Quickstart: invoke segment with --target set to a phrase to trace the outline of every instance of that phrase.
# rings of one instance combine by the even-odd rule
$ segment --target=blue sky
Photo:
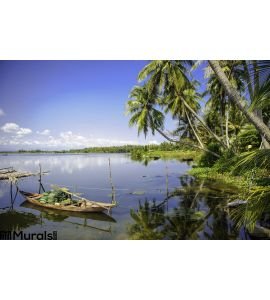
[[[125,106],[130,90],[137,82],[137,76],[140,70],[146,65],[148,61],[0,61],[0,150],[37,149],[63,149],[130,144],[160,143],[165,140],[160,136],[149,135],[146,140],[143,136],[137,137],[137,128],[128,128],[128,118],[125,114]],[[193,74],[196,79],[203,80],[202,66]],[[173,121],[168,118],[167,123],[167,129],[173,128]]]

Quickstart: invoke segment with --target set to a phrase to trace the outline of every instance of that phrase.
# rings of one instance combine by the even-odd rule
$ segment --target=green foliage
[[[233,166],[233,172],[234,174],[239,173],[246,173],[246,172],[258,169],[263,169],[270,170],[270,149],[260,149],[262,150],[257,150],[250,152],[246,152],[239,155],[237,160],[238,160]]]
[[[146,85],[142,86],[135,86],[132,90],[129,97],[130,99],[127,103],[127,112],[130,116],[129,126],[137,126],[138,130],[138,136],[142,131],[146,138],[149,128],[154,136],[156,128],[163,129],[164,123],[165,118],[162,112],[158,110],[155,106],[157,103],[157,99],[149,91],[149,87]]]
[[[242,205],[235,209],[231,211],[231,216],[234,221],[237,228],[244,226],[251,232],[253,232],[257,222],[261,222],[268,223],[268,227],[270,224],[270,200],[269,202],[270,196],[270,187],[261,187],[253,187],[248,194],[247,200],[247,204]]]
[[[253,125],[247,124],[242,128],[236,137],[235,142],[234,140],[233,146],[237,152],[244,152],[250,149],[255,149],[259,147],[261,142],[260,135],[259,135],[257,130],[256,129]]]
[[[256,91],[255,96],[254,94],[253,100],[250,107],[252,110],[256,108],[263,109],[269,109],[270,91],[270,80],[266,80],[266,81],[262,83]],[[270,70],[269,68],[268,72]]]
[[[199,164],[201,166],[208,167],[212,167],[218,159],[217,157],[212,154],[208,152],[204,152],[204,153],[201,158]],[[220,154],[221,154],[220,144],[219,144],[215,142],[211,142],[207,147],[207,149],[215,153]]]
[[[49,204],[61,203],[63,205],[68,205],[72,204],[72,200],[70,196],[66,193],[67,189],[59,188],[54,188],[53,190],[42,194],[42,196],[39,200],[41,203],[46,204],[46,203]]]
[[[214,169],[218,172],[223,173],[227,172],[231,172],[234,166],[238,160],[238,155],[236,155],[232,149],[228,149],[223,152],[221,157],[217,160],[214,166]]]
[[[157,151],[178,151],[176,150],[182,151],[189,150],[190,152],[190,147],[183,143],[178,143],[164,142],[157,145],[156,144],[144,145],[131,145],[115,146],[93,147],[80,149],[76,149],[56,151],[31,150],[20,150],[19,153],[38,153],[59,154],[63,153],[66,154],[95,153],[132,153],[138,151],[138,152]],[[188,138],[183,140],[187,142],[191,142]],[[14,152],[0,152],[1,153],[16,153]]]

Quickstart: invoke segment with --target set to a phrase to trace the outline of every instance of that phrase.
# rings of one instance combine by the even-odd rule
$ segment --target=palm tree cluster
[[[143,132],[145,136],[150,132],[154,134],[159,133],[168,141],[172,143],[184,144],[194,148],[200,148],[208,159],[203,160],[212,165],[219,161],[225,161],[231,168],[233,163],[229,160],[234,158],[235,170],[250,170],[261,167],[269,171],[270,159],[270,61],[242,60],[209,60],[204,70],[204,75],[207,82],[205,91],[201,93],[200,82],[193,79],[192,72],[203,62],[197,61],[163,60],[156,60],[149,63],[142,69],[138,76],[138,84],[132,89],[127,105],[127,112],[130,116],[130,126],[137,126],[139,134]],[[175,130],[169,132],[165,130],[165,118],[167,114],[177,121]]]
[[[138,127],[138,134],[142,133],[146,136],[150,130],[153,135],[157,132],[170,142],[179,143],[183,142],[185,138],[189,138],[193,146],[209,152],[206,145],[211,141],[215,141],[224,149],[233,148],[238,135],[245,125],[251,124],[260,136],[263,148],[269,148],[270,136],[269,124],[270,120],[269,106],[270,86],[270,63],[266,61],[209,61],[209,66],[205,69],[205,74],[208,80],[207,89],[204,93],[198,93],[200,83],[192,79],[191,73],[198,63],[194,61],[160,60],[152,61],[143,68],[138,76],[139,84],[132,89],[127,106],[127,113],[131,115],[129,125]],[[168,133],[164,131],[165,114],[170,114],[172,118],[177,120],[178,127],[172,132]],[[201,102],[209,96],[207,100],[204,115],[201,110]],[[211,154],[219,156],[216,152]]]
[[[248,125],[252,126],[261,139],[261,148],[270,149],[270,130],[269,126],[270,120],[270,63],[266,61],[209,61],[209,65],[205,71],[205,75],[208,80],[207,89],[204,93],[198,93],[200,83],[192,78],[192,70],[199,64],[194,61],[159,60],[152,61],[142,69],[138,76],[138,84],[132,89],[127,106],[127,113],[131,116],[129,124],[138,128],[138,134],[143,132],[146,137],[150,130],[152,134],[159,133],[167,140],[174,143],[186,143],[186,137],[190,140],[192,147],[197,147],[207,152],[211,152],[207,146],[211,141],[219,144],[222,149],[234,149],[239,133]],[[167,114],[177,121],[178,126],[174,131],[169,133],[164,130],[164,121]],[[208,97],[203,113],[201,109],[201,103]],[[221,155],[212,152],[217,158]]]

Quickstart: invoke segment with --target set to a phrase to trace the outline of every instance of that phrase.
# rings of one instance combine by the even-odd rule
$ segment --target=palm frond
[[[270,187],[256,187],[250,192],[247,199],[247,203],[236,208],[231,212],[231,217],[235,224],[238,229],[242,226],[244,226],[251,232],[253,231],[257,222],[261,220],[264,214],[270,214]]]
[[[270,170],[270,149],[263,149],[259,150],[256,150],[251,152],[247,152],[239,155],[238,160],[238,162],[234,165],[233,170],[236,173],[244,173],[250,171],[255,168],[260,168]]]
[[[250,109],[258,108],[261,109],[265,109],[270,107],[270,80],[266,80],[258,89],[255,93],[251,104]]]

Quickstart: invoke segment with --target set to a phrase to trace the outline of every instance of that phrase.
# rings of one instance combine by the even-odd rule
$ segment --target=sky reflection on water
[[[227,239],[244,238],[240,233],[233,230],[231,222],[225,214],[221,204],[226,204],[227,199],[231,192],[229,187],[207,182],[201,182],[186,174],[190,167],[187,163],[175,161],[176,160],[166,161],[158,160],[152,161],[146,166],[139,162],[134,162],[126,154],[87,154],[83,155],[15,155],[1,156],[0,163],[0,168],[11,166],[18,170],[38,172],[40,163],[43,171],[50,170],[49,174],[44,176],[42,181],[46,190],[50,189],[52,184],[69,187],[72,191],[81,192],[86,198],[98,201],[111,202],[111,188],[109,180],[109,172],[108,159],[111,158],[112,172],[112,177],[116,190],[116,199],[119,206],[113,210],[110,216],[96,214],[92,215],[77,215],[52,211],[34,207],[24,202],[22,196],[18,195],[12,209],[0,209],[0,227],[10,226],[13,222],[18,229],[21,222],[27,232],[58,231],[58,239],[217,239]],[[19,180],[19,189],[37,193],[39,186],[36,176]],[[0,208],[10,207],[10,187],[8,183],[1,181],[0,186]],[[166,184],[166,167],[168,167],[168,192]],[[29,218],[29,224],[24,220]]]

